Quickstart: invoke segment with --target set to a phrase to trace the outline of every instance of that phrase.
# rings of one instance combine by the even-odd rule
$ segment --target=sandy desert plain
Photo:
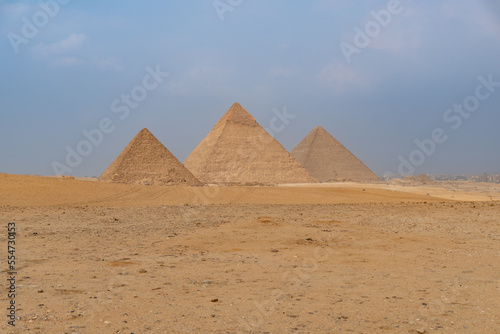
[[[500,185],[463,182],[416,185],[400,183],[339,183],[310,185],[246,186],[165,187],[106,183],[88,179],[57,178],[0,174],[0,203],[2,276],[0,301],[4,315],[0,327],[2,333],[398,333],[500,333]],[[17,320],[15,328],[7,324],[7,225],[10,221],[16,223],[17,286],[16,291]]]

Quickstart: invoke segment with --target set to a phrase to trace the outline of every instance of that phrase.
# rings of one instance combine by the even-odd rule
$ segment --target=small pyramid
[[[184,167],[178,160],[148,129],[145,128],[140,131],[100,177],[100,181],[141,184],[150,185],[202,185],[191,172]]]
[[[434,181],[425,174],[421,174],[417,176],[415,176],[411,175],[404,178],[404,181],[417,183],[424,184],[432,184],[433,182]]]
[[[279,142],[275,139],[238,103],[234,103],[226,113],[216,124],[209,134],[202,140],[185,161],[185,165],[201,182],[221,184],[267,184],[290,183],[317,183],[316,179],[309,174],[283,147]]]
[[[326,182],[347,180],[365,182],[378,181],[378,177],[374,173],[322,127],[315,127],[297,146],[291,153],[311,174],[321,182]]]

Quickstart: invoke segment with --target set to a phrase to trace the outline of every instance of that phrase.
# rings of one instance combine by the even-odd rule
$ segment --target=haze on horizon
[[[333,0],[317,0],[290,4],[286,1],[242,0],[151,1],[146,4],[131,1],[81,2],[64,0],[8,1],[0,2],[0,173],[54,175],[54,161],[65,164],[68,147],[75,149],[86,137],[84,133],[99,128],[110,129],[69,174],[77,176],[99,176],[142,128],[148,128],[180,161],[184,160],[234,102],[239,102],[290,151],[316,126],[322,126],[378,175],[388,172],[398,173],[402,158],[408,161],[424,157],[422,163],[414,166],[414,173],[491,173],[500,171],[500,5],[494,0],[467,1],[463,0],[420,1],[396,0],[352,2]]]

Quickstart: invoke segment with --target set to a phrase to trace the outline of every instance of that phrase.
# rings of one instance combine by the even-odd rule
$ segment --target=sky
[[[0,1],[0,172],[16,174],[99,176],[139,131],[146,127],[182,162],[213,127],[234,102],[238,102],[290,152],[315,126],[322,126],[377,174],[500,173],[500,3],[493,0],[367,0],[363,1],[313,0],[308,1],[260,0],[85,1],[66,0],[16,1]]]

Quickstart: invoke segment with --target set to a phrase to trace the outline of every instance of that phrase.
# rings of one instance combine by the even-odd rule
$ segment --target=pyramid
[[[415,176],[411,175],[404,178],[404,181],[417,183],[424,184],[430,184],[434,181],[425,174],[421,174],[417,176]]]
[[[341,181],[345,180],[365,182],[368,181],[378,181],[378,177],[374,173],[339,142],[325,130],[321,127],[315,127],[312,132],[303,139],[291,153],[294,158],[299,162],[316,178],[321,182]]]
[[[100,181],[154,185],[202,185],[177,159],[148,129],[144,128],[132,140],[108,168],[99,178]]]
[[[317,183],[316,179],[309,174],[283,147],[279,142],[275,139],[238,103],[234,103],[206,137],[197,146],[184,162],[185,166],[201,181],[206,183],[227,184],[267,184],[290,183]]]

